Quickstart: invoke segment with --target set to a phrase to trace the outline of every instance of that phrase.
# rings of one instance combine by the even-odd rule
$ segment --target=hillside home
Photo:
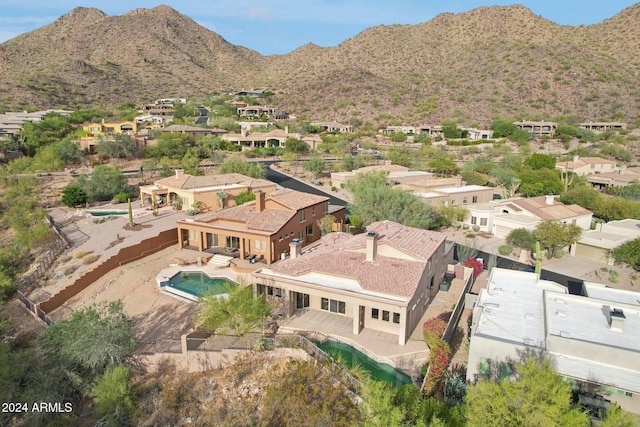
[[[391,164],[391,161],[385,161],[385,163],[381,165],[373,165],[364,167],[350,171],[342,172],[331,172],[331,179],[333,186],[343,186],[355,178],[358,174],[376,171],[383,171],[389,174],[396,173],[400,174],[409,172],[409,168],[404,166]],[[423,172],[424,174],[428,174],[427,172]]]
[[[445,207],[454,206],[461,206],[465,207],[469,205],[484,203],[491,201],[496,188],[477,185],[459,185],[461,186],[439,187],[432,187],[427,191],[418,191],[414,193],[422,198],[426,202],[433,204],[438,203],[442,203]],[[411,184],[403,186],[408,188]]]
[[[353,133],[353,126],[340,123],[333,121],[327,122],[312,122],[311,125],[321,128],[324,132]]]
[[[229,131],[223,129],[215,128],[206,128],[194,126],[182,125],[171,125],[160,129],[161,132],[170,133],[190,134],[196,137],[209,136],[220,136],[225,134]]]
[[[264,106],[249,105],[237,108],[237,114],[241,117],[253,117],[258,118],[264,115],[272,119],[277,120],[284,120],[289,117],[288,113],[287,113],[279,108],[270,106]]]
[[[62,115],[67,116],[73,111],[50,109],[48,110],[44,110],[33,112],[7,112],[0,114],[0,127],[2,135],[12,137],[17,136],[22,129],[23,122],[40,122],[48,113],[56,113]]]
[[[609,186],[620,187],[625,187],[628,185],[636,183],[640,183],[640,167],[628,168],[624,165],[621,165],[619,169],[613,172],[603,172],[598,174],[588,175],[586,178],[593,188],[601,189]]]
[[[322,236],[317,222],[325,215],[332,214],[339,223],[345,222],[345,206],[330,206],[328,197],[309,194],[286,189],[272,193],[267,197],[264,191],[256,191],[256,200],[237,206],[215,212],[177,221],[177,227],[179,247],[186,247],[203,251],[218,251],[233,252],[241,259],[251,258],[271,264],[276,261],[286,257],[290,249],[289,243],[296,238],[306,244],[314,242]]]
[[[186,175],[182,169],[178,169],[173,176],[156,180],[153,185],[140,187],[140,205],[149,209],[154,205],[158,207],[170,205],[185,211],[193,208],[195,202],[199,203],[201,212],[214,211],[235,205],[235,196],[244,191],[250,191],[254,192],[259,190],[270,193],[276,190],[276,183],[262,179],[257,179],[234,173],[228,174],[198,176]]]
[[[241,128],[241,133],[225,133],[220,137],[233,144],[240,145],[244,151],[244,149],[264,148],[275,147],[284,147],[286,140],[290,138],[297,139],[301,139],[300,133],[289,133],[287,126],[285,129],[275,129],[268,132],[250,132],[245,128]]]
[[[107,122],[102,118],[101,122],[87,123],[83,124],[82,128],[86,135],[78,140],[81,149],[93,152],[95,146],[99,143],[100,139],[111,137],[116,134],[133,136],[137,132],[138,124],[134,121],[129,121]]]
[[[546,136],[553,137],[557,128],[558,124],[554,122],[548,122],[540,121],[542,122],[532,121],[521,121],[512,123],[519,129],[524,130],[530,133],[534,136],[538,137],[542,136]]]
[[[151,104],[147,104],[142,107],[142,111],[147,114],[158,116],[173,117],[174,109],[173,103],[153,103]]]
[[[267,268],[259,269],[253,273],[254,291],[258,293],[283,299],[286,317],[300,310],[316,310],[351,319],[353,334],[358,334],[365,328],[397,335],[399,344],[403,346],[420,321],[427,307],[437,292],[448,265],[453,259],[453,245],[446,242],[446,235],[432,231],[407,227],[391,221],[382,221],[368,225],[366,233],[355,235],[338,232],[327,234],[320,241],[305,247],[300,242],[292,241],[289,257]]]
[[[416,133],[416,127],[414,126],[409,125],[406,125],[402,126],[388,126],[384,129],[379,129],[379,133],[388,135],[392,135],[398,133],[402,133],[411,135]]]
[[[584,157],[574,156],[572,161],[560,162],[556,163],[556,169],[565,172],[571,172],[579,176],[591,175],[596,174],[615,172],[617,169],[616,162],[614,161],[598,157]]]
[[[472,140],[485,140],[492,139],[493,137],[493,131],[491,130],[485,130],[473,128],[461,128],[468,133],[467,139]]]
[[[473,310],[467,374],[467,380],[473,382],[497,372],[505,379],[512,373],[513,363],[519,361],[521,352],[541,352],[547,356],[558,373],[572,381],[578,391],[580,403],[599,409],[605,409],[612,401],[631,412],[640,414],[640,293],[610,288],[599,284],[584,282],[583,287],[584,296],[568,294],[566,288],[554,282],[540,279],[535,273],[493,268],[486,289],[481,290]]]
[[[593,213],[575,204],[567,205],[555,200],[553,195],[528,198],[518,198],[502,200],[497,200],[482,204],[468,206],[469,212],[463,223],[479,226],[481,231],[490,233],[497,237],[506,238],[511,231],[518,228],[534,229],[541,220],[552,220],[567,223],[575,224],[584,230],[589,230]]]
[[[577,126],[582,129],[590,130],[596,133],[600,133],[608,131],[619,132],[627,129],[627,123],[619,122],[585,122],[581,123],[578,123]]]
[[[597,224],[597,229],[584,231],[580,239],[575,246],[575,256],[600,263],[605,263],[609,265],[613,265],[615,260],[610,255],[611,250],[629,241],[640,237],[640,220],[630,219],[629,219]]]

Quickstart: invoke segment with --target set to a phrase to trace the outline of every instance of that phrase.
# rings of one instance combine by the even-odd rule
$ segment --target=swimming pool
[[[128,214],[128,211],[88,211],[91,216],[110,216],[123,215]]]
[[[387,364],[377,362],[361,352],[346,344],[336,341],[329,340],[322,342],[314,342],[318,347],[335,359],[339,358],[344,361],[349,368],[358,365],[362,366],[371,375],[372,379],[380,381],[388,381],[398,388],[407,384],[412,384],[411,377]]]
[[[220,277],[211,277],[202,272],[189,272],[183,271],[178,273],[166,281],[160,283],[161,287],[165,287],[169,291],[193,300],[197,300],[206,293],[210,292],[215,295],[222,295],[227,293],[227,286],[235,288],[238,284],[228,278]]]

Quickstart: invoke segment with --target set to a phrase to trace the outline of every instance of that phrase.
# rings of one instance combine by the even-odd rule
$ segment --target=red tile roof
[[[343,233],[329,233],[296,258],[280,261],[271,267],[274,272],[295,276],[299,276],[312,272],[355,279],[364,290],[411,298],[415,293],[429,260],[440,246],[444,243],[446,236],[441,233],[408,227],[389,221],[382,221],[370,225],[367,229],[378,233],[378,253],[372,262],[367,262],[364,250],[366,243],[366,233],[353,236]],[[385,244],[407,254],[406,258],[382,255]]]
[[[579,216],[592,214],[592,212],[576,204],[566,205],[560,202],[553,200],[553,204],[546,204],[547,196],[540,196],[531,198],[511,200],[511,203],[518,206],[527,211],[544,220],[562,220],[572,218]]]

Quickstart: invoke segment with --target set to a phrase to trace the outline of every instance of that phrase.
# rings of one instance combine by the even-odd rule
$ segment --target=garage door
[[[510,233],[511,229],[507,227],[499,225],[496,225],[495,228],[495,236],[498,237],[502,238],[506,238],[509,233]]]
[[[592,246],[580,243],[577,243],[576,246],[575,256],[594,261],[601,263],[605,263],[608,261],[607,252],[605,249]]]

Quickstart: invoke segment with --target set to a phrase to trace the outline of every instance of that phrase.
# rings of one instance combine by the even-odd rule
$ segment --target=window
[[[282,295],[282,289],[269,286],[267,288],[267,295],[278,297],[281,297]]]
[[[315,217],[315,206],[313,206],[312,209],[312,216]]]
[[[473,225],[477,224],[477,217],[473,216],[471,218],[471,224]]]
[[[275,288],[274,290],[274,294],[276,297],[280,297],[282,296],[282,292],[281,288]]]
[[[375,308],[372,308],[371,315],[371,317],[375,319],[379,319],[379,310]]]
[[[344,314],[346,313],[346,306],[345,302],[331,299],[323,298],[321,300],[321,309],[335,313]]]
[[[306,212],[305,210],[301,210],[300,213],[300,222],[304,222],[306,219]]]
[[[382,320],[385,321],[389,321],[390,312],[385,310],[383,310],[382,316]]]
[[[463,204],[467,204],[468,202],[468,197],[464,197],[463,200]]]
[[[283,236],[282,235],[279,237],[279,238],[280,243],[283,239]]]
[[[313,227],[312,225],[308,225],[306,228],[306,235],[313,235]]]
[[[486,226],[487,224],[487,218],[481,218],[480,221],[480,225],[482,226]]]
[[[400,322],[400,313],[395,313],[394,311],[393,316],[393,323],[399,324]]]
[[[304,231],[302,230],[300,230],[298,235],[298,239],[301,241],[303,241],[304,237]]]
[[[477,203],[478,201],[478,196],[474,195],[473,197],[472,195],[472,203]]]
[[[455,205],[456,202],[453,198],[451,201],[451,205]]]
[[[324,205],[324,212],[325,214],[329,212],[329,202],[325,202]]]
[[[296,307],[297,309],[308,308],[310,305],[310,298],[309,294],[300,293],[296,293]]]
[[[198,240],[197,236],[197,232],[194,230],[189,230],[189,240]]]

